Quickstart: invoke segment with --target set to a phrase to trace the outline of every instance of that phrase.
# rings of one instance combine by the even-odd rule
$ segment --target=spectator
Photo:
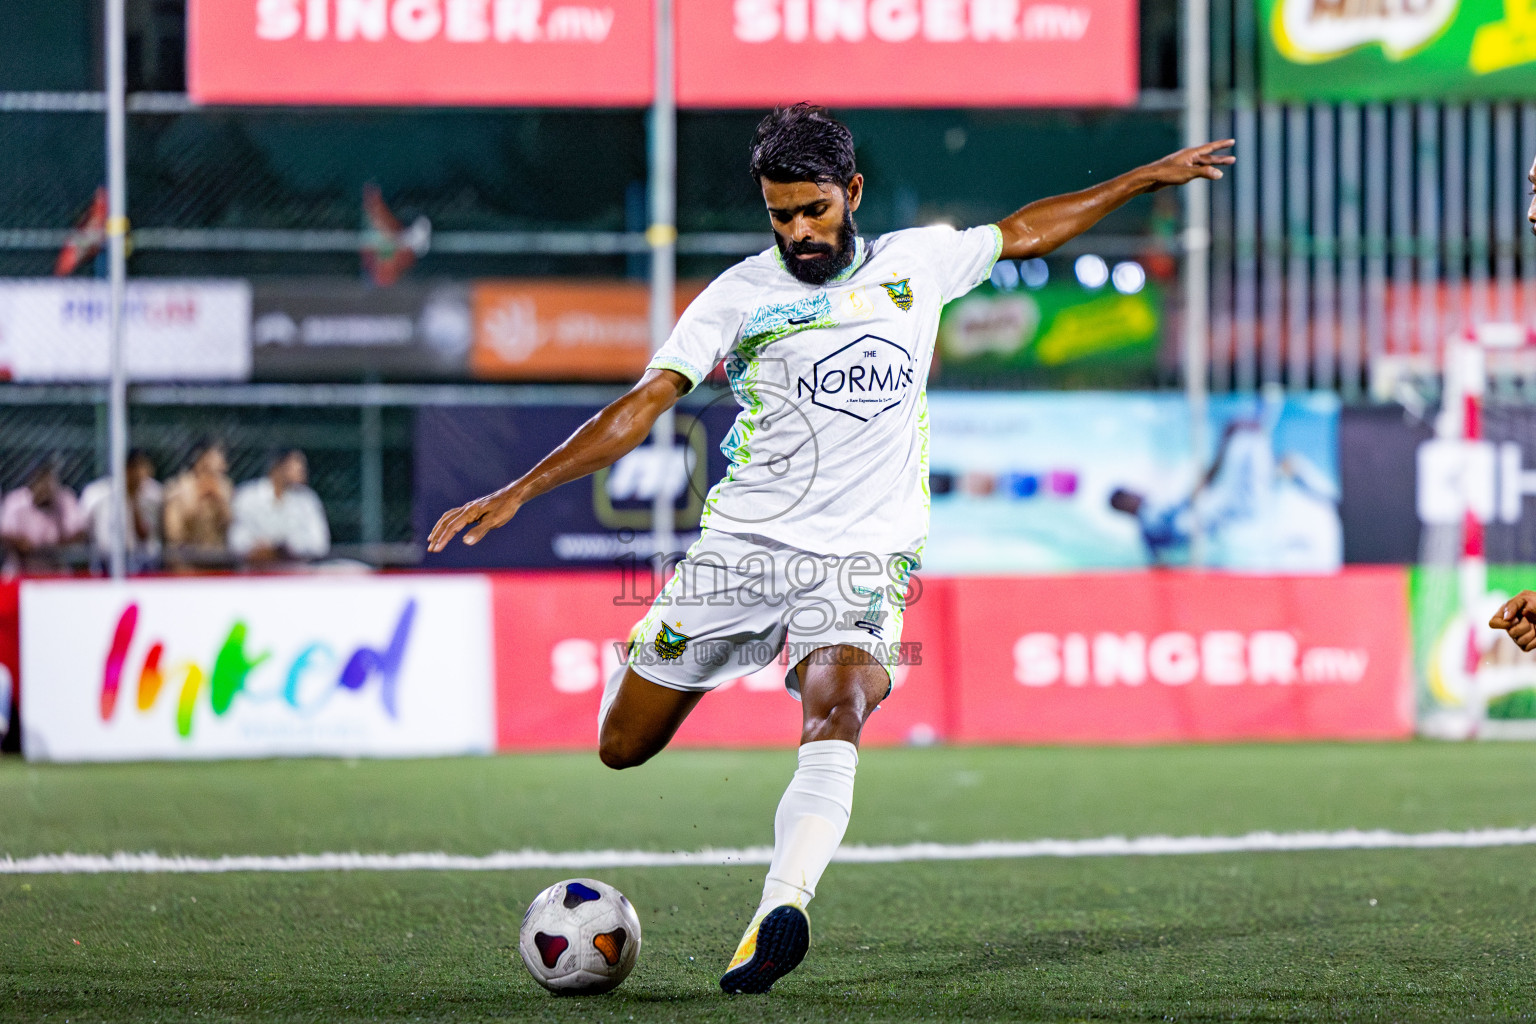
[[[83,540],[87,523],[74,493],[60,482],[56,468],[51,460],[43,460],[26,475],[24,485],[8,494],[0,504],[0,543],[5,548],[3,574],[57,572],[65,567],[62,547]]]
[[[126,548],[128,572],[140,572],[158,564],[161,549],[160,530],[165,490],[155,478],[155,465],[149,455],[141,450],[129,451],[126,462],[127,503],[130,517],[127,526]],[[89,522],[94,564],[100,565],[110,554],[112,543],[112,482],[110,476],[93,481],[82,490],[80,500],[82,511]]]
[[[233,507],[234,522],[230,532],[230,546],[236,555],[253,564],[280,562],[309,561],[324,557],[330,549],[330,535],[324,508],[318,496],[308,487],[307,459],[301,450],[291,449],[276,454],[270,462],[267,475],[241,485],[235,495]]]
[[[168,564],[183,568],[189,564],[219,562],[228,552],[228,533],[232,517],[231,505],[233,485],[228,475],[228,463],[223,447],[215,442],[201,446],[195,450],[189,468],[171,480],[165,488],[163,524]]]

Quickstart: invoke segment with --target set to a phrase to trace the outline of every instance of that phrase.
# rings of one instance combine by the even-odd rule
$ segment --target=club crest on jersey
[[[910,311],[913,304],[914,298],[910,284],[910,278],[905,278],[896,281],[882,284],[894,304],[904,312]]]
[[[667,661],[675,661],[685,652],[688,642],[691,638],[674,630],[663,622],[653,644],[655,650],[661,659]]]

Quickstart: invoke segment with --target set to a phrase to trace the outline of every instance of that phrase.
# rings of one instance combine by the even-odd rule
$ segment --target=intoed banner
[[[33,684],[22,707],[27,759],[64,761],[295,756],[424,756],[484,752],[491,748],[492,669],[489,642],[489,584],[483,577],[397,577],[354,579],[305,578],[27,582],[21,588],[22,672]]]

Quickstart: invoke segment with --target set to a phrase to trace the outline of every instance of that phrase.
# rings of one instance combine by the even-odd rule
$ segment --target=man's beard
[[[792,276],[804,283],[812,285],[823,285],[841,273],[851,264],[856,252],[857,231],[851,208],[845,204],[845,215],[839,231],[836,246],[818,242],[787,242],[776,234],[776,239],[785,267]],[[799,254],[824,253],[823,258],[808,260],[798,259]]]

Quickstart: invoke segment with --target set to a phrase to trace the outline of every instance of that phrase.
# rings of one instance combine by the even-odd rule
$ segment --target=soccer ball
[[[635,965],[642,940],[639,918],[627,898],[614,887],[593,879],[571,879],[554,884],[535,897],[523,918],[518,949],[527,968],[539,985],[558,994],[596,994],[614,989],[629,975]]]

